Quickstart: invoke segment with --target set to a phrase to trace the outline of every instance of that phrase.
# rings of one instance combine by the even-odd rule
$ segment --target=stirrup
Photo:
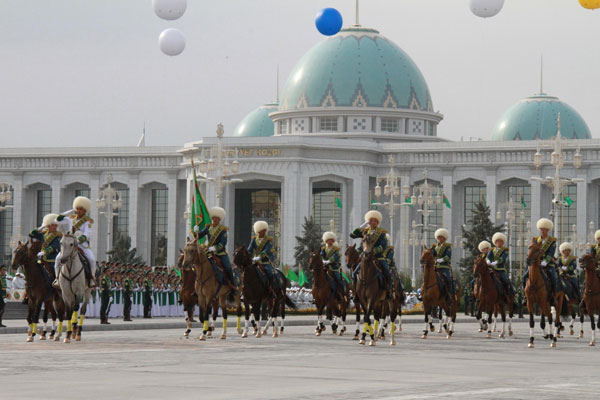
[[[56,279],[52,282],[52,287],[56,289],[60,289],[60,284],[59,286],[58,278]]]

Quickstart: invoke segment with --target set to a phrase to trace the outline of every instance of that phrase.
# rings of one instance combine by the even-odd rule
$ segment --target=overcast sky
[[[123,146],[136,145],[146,121],[146,145],[178,145],[214,134],[217,123],[223,122],[228,136],[247,112],[276,98],[276,67],[280,65],[282,87],[297,59],[323,38],[314,27],[314,15],[326,5],[340,9],[346,26],[354,22],[354,0],[189,0],[186,14],[177,21],[164,21],[155,16],[149,0],[1,0],[0,5],[0,138],[3,147],[58,146]],[[524,97],[539,91],[540,55],[544,55],[544,90],[575,107],[588,123],[594,137],[600,137],[600,11],[591,12],[580,7],[577,0],[506,0],[502,13],[491,19],[476,18],[468,9],[469,0],[361,0],[361,25],[376,28],[406,51],[419,66],[429,86],[435,108],[445,115],[437,134],[455,140],[472,137],[489,139],[494,125],[504,111]],[[181,28],[187,38],[187,47],[179,57],[167,57],[157,47],[158,34],[167,27]]]

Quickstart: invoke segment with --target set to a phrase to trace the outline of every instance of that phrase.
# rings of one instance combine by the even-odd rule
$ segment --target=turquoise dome
[[[271,113],[278,110],[278,104],[275,103],[263,105],[252,111],[244,117],[234,130],[233,136],[240,137],[259,137],[274,136],[274,124],[269,115]]]
[[[430,93],[426,82],[418,67],[406,53],[394,43],[381,35],[377,30],[354,26],[342,30],[337,34],[317,44],[306,53],[295,66],[291,72],[284,88],[279,110],[283,111],[315,107],[378,107],[433,111]]]
[[[557,97],[549,96],[543,92],[524,99],[506,111],[496,125],[492,138],[494,140],[522,140],[549,139],[555,137],[558,129],[557,122],[559,112],[561,117],[561,137],[573,139],[591,139],[590,131],[585,121],[577,111],[567,104],[561,101]]]

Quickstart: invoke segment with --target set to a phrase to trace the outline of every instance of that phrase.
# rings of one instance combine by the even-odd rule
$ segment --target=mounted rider
[[[29,233],[29,237],[34,240],[38,240],[42,243],[41,250],[37,253],[38,263],[42,268],[44,272],[47,272],[46,268],[41,264],[45,263],[49,266],[54,266],[57,256],[60,252],[60,241],[62,237],[62,233],[57,230],[58,225],[56,219],[59,216],[56,214],[47,214],[43,219],[42,225],[38,228],[33,230]],[[57,276],[51,276],[50,281],[54,280]],[[51,271],[52,275],[55,273]]]
[[[505,245],[507,242],[507,238],[505,234],[501,232],[498,232],[493,235],[492,240],[495,246],[492,250],[487,252],[487,261],[488,265],[496,274],[500,278],[507,304],[512,296],[515,292],[508,278],[506,268],[508,263],[509,249]]]
[[[561,254],[558,260],[558,264],[559,272],[566,283],[569,286],[568,295],[571,299],[579,303],[581,300],[579,284],[576,273],[577,269],[577,256],[572,255],[574,248],[573,243],[565,242],[558,247]]]
[[[322,245],[320,253],[324,264],[331,273],[335,281],[335,285],[334,289],[338,294],[341,299],[345,299],[346,289],[346,283],[341,274],[341,266],[340,249],[337,244],[337,236],[332,232],[324,232],[322,239],[325,245]]]
[[[451,267],[452,255],[452,247],[451,243],[447,241],[449,237],[449,233],[445,228],[440,228],[435,231],[434,235],[437,241],[437,242],[433,247],[433,255],[435,259],[435,270],[441,274],[446,282],[445,282],[448,289],[447,294],[447,302],[451,302],[453,297],[454,297],[455,291]]]
[[[280,290],[280,285],[279,280],[275,275],[274,267],[272,265],[275,258],[274,249],[273,245],[274,241],[273,237],[266,235],[268,231],[269,227],[268,223],[264,221],[257,221],[253,226],[255,236],[253,236],[247,250],[251,254],[253,262],[261,265],[271,284],[271,288],[274,290]]]
[[[589,253],[594,255],[595,256],[596,266],[596,271],[600,279],[600,230],[597,230],[594,235],[594,239],[598,242],[590,248]]]
[[[238,287],[238,281],[234,275],[231,263],[226,249],[228,237],[227,234],[229,228],[221,224],[225,217],[226,213],[224,209],[220,207],[214,207],[209,210],[209,214],[213,223],[201,229],[198,225],[194,226],[194,230],[198,235],[198,240],[208,235],[208,240],[206,244],[209,258],[213,264],[215,262],[213,258],[214,257],[218,258],[226,272],[227,277],[233,290],[234,295]]]
[[[478,259],[486,259],[486,262],[489,253],[492,248],[492,246],[489,241],[483,240],[485,241],[481,241],[478,245],[478,248],[479,252]],[[470,283],[471,293],[473,295],[474,295],[475,289],[475,283],[477,278],[473,277],[473,278]]]
[[[387,231],[379,226],[383,218],[381,213],[376,210],[369,210],[364,217],[365,223],[353,231],[350,235],[351,238],[356,239],[360,238],[364,244],[366,238],[370,236],[374,237],[375,240],[373,250],[374,254],[385,277],[385,287],[387,298],[391,299],[393,294],[391,290],[391,278],[389,266],[384,254],[384,253],[388,246],[388,243],[386,237]],[[360,271],[360,263],[353,273],[353,277],[355,282]]]
[[[542,218],[536,223],[537,228],[540,232],[540,236],[534,238],[534,240],[541,245],[543,253],[541,259],[541,264],[543,270],[550,279],[551,287],[551,292],[548,296],[553,304],[554,299],[558,286],[558,278],[556,270],[556,261],[554,256],[556,252],[556,247],[557,239],[549,235],[549,231],[553,229],[554,225],[553,222],[546,218]],[[529,273],[529,269],[524,275],[522,281],[522,287],[525,288]]]
[[[79,244],[79,248],[87,260],[84,264],[85,271],[88,282],[88,287],[92,288],[96,286],[95,280],[96,272],[96,259],[90,247],[90,242],[94,220],[87,215],[91,209],[91,200],[82,196],[77,196],[73,202],[73,209],[64,212],[56,218],[57,224],[64,225],[68,227],[67,231],[73,232]],[[61,252],[56,256],[55,267],[56,278],[53,283],[53,287],[59,288],[58,280],[61,268],[60,260]]]
[[[399,277],[399,275],[395,261],[394,255],[395,251],[395,247],[391,244],[392,242],[389,234],[386,234],[386,238],[388,245],[384,252],[384,256],[386,259],[390,268],[390,273],[393,280],[394,280],[393,284],[397,286],[399,292],[403,292],[404,290],[402,283]]]

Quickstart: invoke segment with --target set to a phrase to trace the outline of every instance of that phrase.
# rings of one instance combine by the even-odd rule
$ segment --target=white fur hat
[[[86,197],[80,196],[79,196],[74,199],[73,204],[73,209],[78,209],[76,208],[80,207],[84,208],[88,213],[90,211],[91,207],[91,200]]]
[[[442,228],[441,228],[436,230],[434,236],[436,239],[441,236],[448,240],[449,236],[449,233],[446,229]]]
[[[380,224],[382,220],[382,215],[379,211],[375,210],[370,210],[364,215],[365,222],[369,222],[372,218],[376,219]]]
[[[559,250],[561,254],[566,250],[570,250],[571,252],[572,253],[573,253],[574,245],[568,242],[565,242],[560,245]]]
[[[323,242],[325,242],[330,239],[332,239],[335,241],[337,240],[337,236],[333,232],[327,231],[326,233],[325,231],[322,237]]]
[[[507,244],[507,237],[504,233],[500,232],[498,232],[494,234],[492,238],[492,242],[495,244],[497,240],[502,240],[504,246],[505,245]]]
[[[217,217],[222,221],[224,220],[225,216],[225,211],[223,208],[219,207],[214,207],[208,210],[211,218],[213,217]]]
[[[257,234],[262,231],[265,230],[267,230],[268,232],[269,227],[268,223],[264,221],[258,221],[254,224],[253,228],[256,235]]]
[[[483,250],[492,248],[491,247],[491,244],[487,241],[483,240],[485,241],[481,241],[478,246],[479,251],[483,252]]]
[[[42,227],[47,227],[54,224],[57,224],[56,218],[59,216],[56,214],[51,213],[44,216],[42,224]]]
[[[600,237],[600,230],[597,230],[594,235],[595,240],[598,240]]]
[[[554,225],[552,221],[546,218],[542,218],[538,220],[536,225],[538,230],[543,229],[553,230]]]

